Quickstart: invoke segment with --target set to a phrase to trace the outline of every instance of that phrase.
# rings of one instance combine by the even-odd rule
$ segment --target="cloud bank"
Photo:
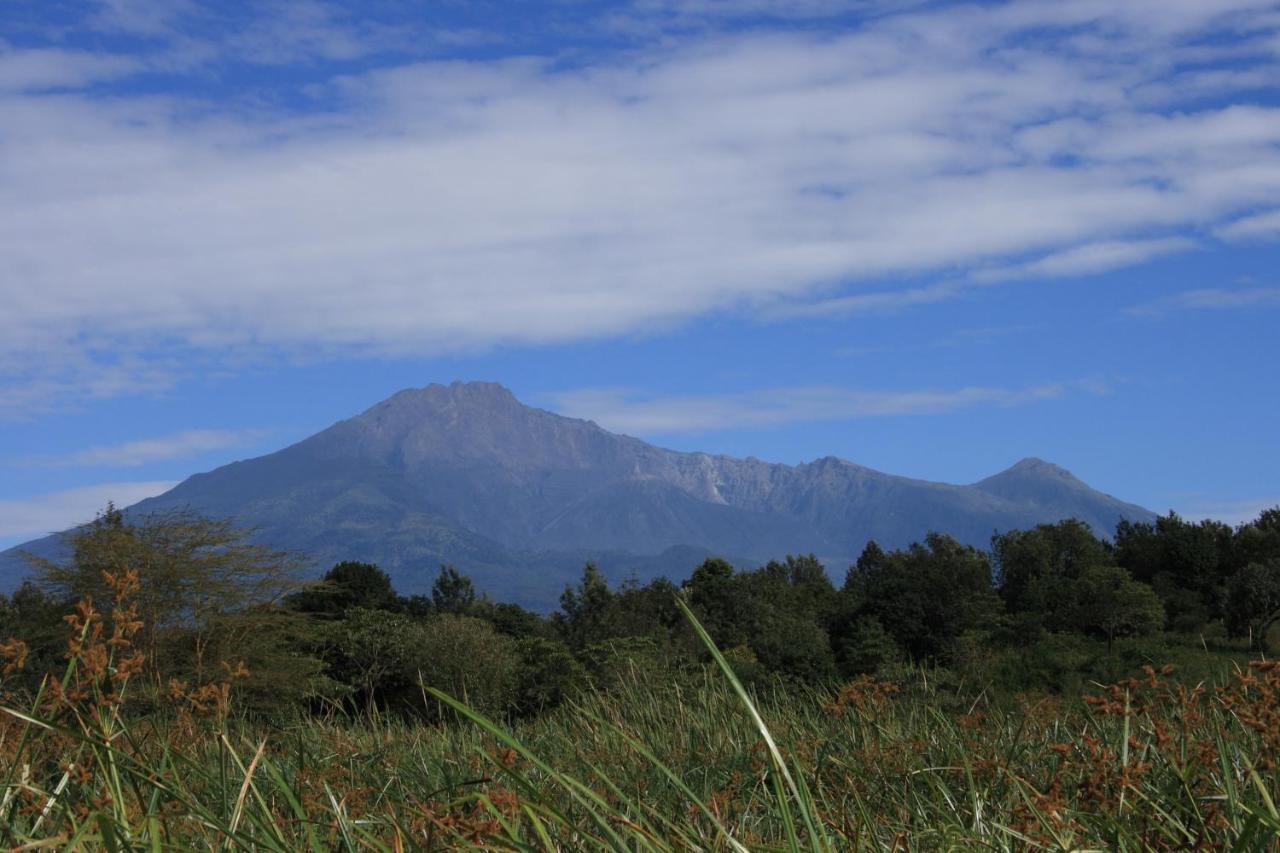
[[[1059,397],[1071,390],[1063,384],[1049,384],[1020,389],[989,387],[968,387],[951,390],[863,391],[827,386],[765,389],[725,394],[661,396],[630,389],[579,389],[546,395],[556,410],[567,415],[592,420],[611,430],[640,435],[666,434],[714,430],[771,427],[804,422],[833,421],[872,417],[939,414],[980,406],[1015,406]],[[1088,391],[1101,392],[1098,386],[1085,382]]]
[[[0,549],[31,538],[67,529],[91,521],[110,501],[122,507],[165,492],[177,485],[177,481],[135,481],[98,484],[27,497],[17,500],[0,500]]]
[[[640,41],[631,49],[571,63],[539,56],[388,64],[340,73],[316,59],[362,56],[383,32],[345,43],[327,19],[306,18],[315,32],[271,62],[310,61],[284,109],[263,107],[258,91],[211,102],[172,84],[158,95],[126,84],[177,71],[170,59],[0,48],[0,318],[0,414],[83,393],[99,375],[123,373],[102,395],[163,385],[145,355],[183,352],[238,359],[356,354],[427,354],[508,344],[534,345],[660,330],[718,311],[797,317],[910,306],[951,298],[967,282],[1091,273],[1218,241],[1275,235],[1274,199],[1280,197],[1279,6],[1256,0],[1026,0],[874,16],[834,33],[791,28],[707,29],[694,37]],[[174,41],[173,23],[121,2],[134,24]]]
[[[114,445],[95,446],[60,457],[43,457],[27,461],[32,465],[54,467],[134,467],[154,462],[189,458],[213,451],[245,447],[261,439],[266,434],[259,430],[204,430],[184,430],[165,436],[137,440]]]

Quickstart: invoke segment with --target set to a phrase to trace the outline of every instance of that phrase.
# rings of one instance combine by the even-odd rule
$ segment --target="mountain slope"
[[[1008,470],[967,487],[895,477],[833,457],[798,466],[666,450],[579,420],[524,406],[506,389],[490,383],[457,383],[404,391],[289,448],[191,477],[165,494],[132,506],[134,515],[184,506],[256,527],[259,540],[309,554],[320,567],[340,559],[370,559],[385,567],[403,592],[427,589],[440,561],[454,562],[497,597],[546,607],[589,557],[615,573],[685,575],[695,554],[720,553],[748,563],[798,552],[815,552],[838,572],[872,538],[889,547],[905,545],[936,529],[985,547],[993,532],[1069,517],[1080,517],[1105,536],[1119,519],[1149,520],[1153,514],[1091,489],[1064,470],[1038,460],[1024,460]],[[0,571],[10,586],[20,569],[12,551],[0,555]],[[43,539],[30,547],[47,552],[54,544]]]

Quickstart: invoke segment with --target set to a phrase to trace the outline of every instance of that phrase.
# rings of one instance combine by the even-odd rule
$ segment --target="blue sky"
[[[1280,501],[1280,412],[1275,375],[1280,298],[1280,3],[1251,0],[1026,0],[1014,3],[656,0],[636,2],[381,3],[11,0],[0,9],[0,546],[85,520],[109,498],[125,505],[202,469],[281,448],[406,387],[463,379],[500,380],[525,401],[672,446],[796,462],[833,454],[897,474],[971,482],[1031,455],[1054,460],[1101,489],[1155,509],[1239,522]]]

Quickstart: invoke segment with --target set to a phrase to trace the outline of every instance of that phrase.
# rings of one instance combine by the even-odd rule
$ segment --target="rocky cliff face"
[[[490,383],[458,383],[406,390],[287,449],[191,477],[166,494],[132,507],[134,514],[182,506],[252,524],[264,542],[308,553],[320,567],[340,559],[372,560],[388,569],[402,592],[425,590],[441,561],[454,562],[497,597],[546,606],[589,557],[615,572],[687,574],[698,554],[718,553],[749,562],[790,554],[815,552],[840,572],[871,538],[888,547],[906,545],[933,529],[985,547],[993,532],[1076,516],[1106,535],[1119,519],[1150,520],[1151,512],[1095,491],[1055,465],[1031,459],[976,484],[960,486],[897,477],[832,457],[796,466],[658,448],[635,438],[610,433],[595,424],[522,405],[506,388]],[[10,583],[16,570],[11,551],[7,564]]]

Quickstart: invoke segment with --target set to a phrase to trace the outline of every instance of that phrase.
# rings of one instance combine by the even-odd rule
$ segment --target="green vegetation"
[[[910,548],[887,552],[871,543],[838,589],[814,556],[792,557],[743,573],[721,560],[708,559],[680,586],[664,580],[615,588],[590,564],[549,618],[489,600],[453,567],[442,567],[431,596],[400,597],[377,566],[344,561],[316,584],[301,584],[289,556],[253,545],[229,525],[185,514],[130,522],[111,509],[72,536],[69,562],[38,564],[38,580],[0,601],[0,692],[0,844],[118,849],[724,849],[1099,849],[1273,849],[1280,837],[1280,667],[1256,660],[1280,616],[1280,508],[1238,528],[1165,516],[1152,525],[1120,525],[1113,545],[1073,521],[997,536],[989,554],[934,533]]]

